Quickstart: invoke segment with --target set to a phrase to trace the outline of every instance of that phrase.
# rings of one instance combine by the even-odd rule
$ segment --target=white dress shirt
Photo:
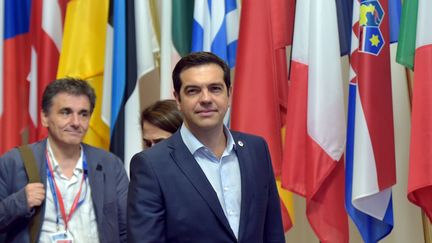
[[[180,131],[182,139],[193,156],[200,166],[217,195],[220,204],[228,220],[229,224],[237,239],[238,239],[238,234],[240,218],[241,202],[241,181],[239,163],[235,150],[235,145],[234,140],[229,130],[224,126],[224,132],[227,138],[227,145],[220,159],[218,159],[210,149],[205,147],[183,124]]]
[[[80,200],[84,199],[83,203],[78,207],[76,209],[68,223],[68,227],[67,234],[72,238],[74,243],[88,243],[99,242],[97,225],[92,198],[91,197],[91,189],[87,179],[83,185],[81,193]],[[47,140],[47,148],[54,174],[55,181],[58,187],[61,192],[65,208],[66,214],[69,214],[71,206],[79,190],[83,176],[83,150],[81,147],[81,154],[78,160],[72,176],[70,179],[63,175],[60,167],[52,152],[49,142]],[[39,242],[43,243],[47,243],[51,242],[50,235],[57,232],[57,217],[59,217],[59,231],[65,231],[65,224],[60,212],[60,207],[58,210],[58,215],[56,215],[56,209],[53,196],[51,189],[49,180],[47,175],[46,192],[46,201],[45,212]]]

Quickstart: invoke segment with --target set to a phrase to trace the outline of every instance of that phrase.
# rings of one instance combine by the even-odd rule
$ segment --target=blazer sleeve
[[[269,187],[268,196],[268,200],[265,223],[264,228],[264,238],[263,242],[281,243],[285,243],[282,219],[280,205],[280,201],[276,185],[275,178],[272,167],[272,164],[269,152],[267,143],[263,139],[263,147],[265,148],[265,152],[267,159],[268,163],[267,163],[269,174],[268,181]]]
[[[120,242],[124,243],[127,242],[127,227],[126,229],[127,221],[127,199],[129,179],[128,178],[126,172],[120,159],[116,158],[116,163],[115,163],[117,167],[114,171],[116,172],[115,176],[116,180],[116,185],[117,185],[116,189],[118,197],[117,198],[118,216],[119,234]]]
[[[14,150],[5,154],[4,156],[0,157],[0,232],[5,232],[12,223],[17,220],[24,217],[31,217],[31,211],[27,207],[27,201],[25,191],[25,185],[27,184],[27,180],[24,168],[18,170],[19,165],[18,161],[20,157],[17,150],[15,148]],[[11,183],[16,183],[17,180],[21,180],[22,186],[13,184]],[[22,187],[18,190],[14,189],[18,187]],[[13,180],[14,177],[19,179]]]
[[[129,186],[127,214],[128,222],[127,230],[128,236],[128,242],[133,243],[137,242],[144,243],[148,242],[157,243],[166,241],[165,229],[166,227],[166,219],[164,201],[158,180],[154,170],[151,165],[150,161],[146,157],[144,153],[139,153],[133,157],[131,161],[130,176],[131,180]]]

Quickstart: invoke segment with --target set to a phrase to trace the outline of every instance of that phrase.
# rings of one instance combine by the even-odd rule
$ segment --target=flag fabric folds
[[[109,117],[110,119],[108,124],[110,128],[110,151],[117,155],[123,160],[124,158],[124,149],[125,142],[124,137],[125,121],[124,108],[125,100],[124,102],[127,78],[126,77],[126,43],[127,39],[126,35],[127,31],[126,18],[126,1],[116,0],[112,0],[110,3],[110,9],[109,24],[112,26],[108,26],[111,36],[107,36],[107,43],[112,42],[111,45],[106,44],[106,53],[105,62],[104,77],[110,76],[111,79],[104,79],[104,101],[103,108],[108,107]],[[135,33],[134,28],[132,28],[133,36]],[[131,18],[135,17],[133,11]],[[129,5],[134,2],[129,1]],[[105,99],[105,97],[109,97],[109,99]],[[108,85],[110,87],[106,90]]]
[[[31,69],[28,78],[30,83],[29,112],[30,117],[29,128],[29,142],[34,142],[47,136],[47,130],[40,124],[40,114],[42,95],[45,88],[51,81],[55,80],[56,76],[59,58],[59,53],[61,49],[64,16],[67,2],[66,0],[52,2],[45,0],[33,0],[32,4],[30,29],[31,43]]]
[[[400,39],[398,45],[397,53],[396,57],[396,61],[401,64],[412,70],[413,70],[414,66],[414,59],[416,47],[417,20],[418,8],[418,0],[414,0],[412,1],[405,1],[403,5],[402,18],[400,30]]]
[[[109,126],[102,120],[101,111],[101,99],[103,91],[103,78],[106,34],[106,26],[108,15],[108,0],[91,1],[83,0],[77,0],[68,2],[64,30],[62,47],[57,74],[58,78],[69,76],[72,77],[78,77],[87,80],[94,89],[98,99],[90,121],[89,128],[85,137],[84,142],[97,147],[108,149],[109,145]]]
[[[4,3],[3,31],[2,39],[3,43],[2,67],[3,71],[0,75],[2,80],[0,88],[0,117],[0,155],[13,147],[22,144],[21,135],[25,127],[28,120],[28,95],[29,85],[26,80],[30,70],[30,37],[29,33],[30,29],[31,0],[18,1],[14,0],[5,0]]]
[[[184,56],[189,53],[191,49],[192,39],[192,28],[193,18],[194,0],[185,0],[181,1],[172,0],[172,40],[175,52],[177,53],[176,56]]]
[[[350,53],[351,36],[352,14],[352,6],[353,2],[352,1],[340,0],[336,0],[336,4],[338,20],[339,38],[340,43],[341,57]]]
[[[4,86],[3,65],[3,52],[4,32],[4,1],[0,0],[0,52],[0,132],[3,132],[3,118],[4,102],[3,98],[4,96],[4,90],[3,92]],[[4,150],[3,144],[4,142],[2,138],[0,138],[0,155],[3,154]]]
[[[412,103],[412,117],[409,172],[408,181],[408,199],[413,203],[422,208],[432,223],[432,152],[429,145],[432,140],[432,114],[430,110],[432,103],[432,73],[431,69],[432,63],[432,34],[429,27],[432,26],[432,15],[429,13],[432,8],[432,2],[425,0],[414,0],[412,1],[405,1],[403,7],[403,16],[401,34],[401,48],[398,49],[398,58],[402,59],[402,63],[407,63],[409,67],[414,67],[414,85]]]
[[[393,43],[398,41],[399,32],[400,26],[400,22],[402,5],[400,0],[388,0],[389,23],[390,33],[390,43]]]
[[[274,0],[267,1],[255,0],[243,0],[240,28],[238,54],[233,94],[231,128],[237,130],[259,135],[265,138],[268,144],[276,177],[280,177],[282,156],[282,141],[281,130],[283,126],[286,106],[286,92],[288,84],[285,48],[291,44],[294,1]],[[285,205],[281,204],[285,231],[291,227],[291,221]]]
[[[343,155],[345,147],[345,120],[343,86],[336,4],[334,0],[316,1],[304,0],[306,1],[297,1],[294,30],[294,36],[290,78],[291,83],[288,95],[288,101],[284,158],[282,170],[282,185],[289,190],[306,197],[306,214],[313,229],[321,242],[348,242],[348,219],[343,207],[344,176],[343,171]]]
[[[239,23],[238,10],[236,0],[195,0],[194,11],[194,19],[192,29],[192,44],[191,48],[193,52],[198,51],[209,51],[214,53],[227,62],[230,68],[235,67]]]
[[[346,208],[350,216],[356,225],[364,241],[368,243],[378,241],[390,233],[393,227],[392,188],[396,181],[395,168],[395,155],[390,64],[388,2],[384,0],[374,1],[354,0],[352,45],[348,117],[348,127],[346,157]]]
[[[152,20],[150,10],[149,2],[138,0],[125,2],[123,1],[114,0],[114,6],[113,10],[114,18],[114,23],[113,30],[114,34],[113,45],[112,67],[105,70],[112,69],[111,118],[110,124],[111,128],[111,137],[110,150],[124,160],[126,171],[129,172],[129,163],[133,155],[142,150],[141,128],[139,122],[140,110],[139,87],[138,89],[139,79],[151,71],[156,67],[153,51],[158,49],[155,47],[156,37],[152,25]],[[111,81],[105,80],[106,85]]]

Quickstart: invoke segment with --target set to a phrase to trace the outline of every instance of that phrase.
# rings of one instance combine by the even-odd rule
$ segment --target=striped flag
[[[345,139],[346,123],[344,109],[344,99],[336,3],[332,0],[324,0],[318,1],[305,0],[297,1],[295,19],[293,49],[291,65],[291,83],[288,95],[288,101],[284,158],[282,170],[282,186],[306,198],[306,214],[311,225],[321,242],[348,242],[348,219],[343,207],[344,176],[343,171],[343,155],[345,147]]]
[[[85,0],[76,0],[68,2],[63,36],[62,47],[57,75],[58,79],[66,76],[77,77],[88,80],[90,85],[94,88],[98,100],[91,118],[89,128],[85,137],[84,142],[97,147],[109,149],[109,126],[102,120],[101,111],[101,106],[102,102],[100,102],[102,95],[106,32],[106,26],[108,15],[108,0],[89,1]]]
[[[410,67],[414,67],[414,86],[412,102],[412,118],[409,171],[408,182],[408,199],[413,203],[422,208],[428,217],[431,222],[432,220],[432,153],[429,145],[432,141],[432,113],[429,111],[432,103],[432,73],[431,69],[432,61],[432,34],[429,27],[432,26],[432,15],[429,13],[432,8],[432,2],[428,0],[412,0],[410,1],[404,1],[400,45],[398,51],[398,61]]]
[[[361,0],[354,0],[350,82],[349,95],[347,144],[346,155],[346,207],[349,214],[356,225],[364,241],[368,243],[378,241],[390,233],[393,227],[392,188],[396,181],[395,170],[395,156],[391,82],[390,67],[388,2],[384,0],[367,1]]]
[[[398,41],[398,40],[400,25],[401,11],[402,7],[401,0],[388,0],[389,23],[390,33],[390,43],[394,43]]]
[[[43,91],[48,84],[56,78],[56,76],[61,46],[64,18],[67,0],[56,1],[54,0],[34,0],[32,4],[30,33],[31,37],[31,69],[28,78],[30,85],[29,110],[30,119],[29,128],[29,142],[33,142],[41,139],[47,136],[47,131],[40,123],[40,111]]]
[[[264,137],[268,144],[281,200],[282,217],[285,231],[289,230],[292,226],[293,206],[291,193],[287,192],[280,187],[280,183],[282,156],[282,128],[285,122],[286,100],[288,81],[286,54],[286,48],[291,45],[294,14],[294,1],[278,0],[265,1],[259,0],[245,0],[243,3],[241,17],[238,55],[233,95],[231,128],[241,131],[255,134]]]
[[[114,17],[113,28],[112,77],[111,114],[110,118],[111,136],[110,150],[124,160],[127,172],[129,172],[129,163],[133,155],[142,150],[141,137],[139,119],[140,114],[139,81],[142,77],[155,69],[154,51],[158,50],[156,37],[152,25],[152,19],[150,13],[149,2],[138,0],[126,2],[115,0],[112,11]],[[109,80],[104,80],[106,84],[110,83]],[[104,72],[109,72],[109,67]]]
[[[5,8],[4,0],[0,0],[0,52],[0,131],[3,135],[3,117],[4,103],[5,103],[3,99],[4,95],[4,86],[3,65],[3,57],[4,27],[4,6]],[[3,144],[4,142],[2,138],[0,138],[0,155],[4,153],[7,149],[2,146],[4,146]]]
[[[341,57],[350,53],[351,36],[352,14],[352,1],[340,0],[336,0],[336,7],[337,9],[339,36],[340,47]]]
[[[107,29],[108,29],[105,61],[104,78],[104,87],[102,117],[109,119],[108,124],[110,128],[110,151],[117,155],[124,161],[124,146],[125,142],[124,137],[125,122],[124,113],[124,99],[127,79],[126,78],[126,35],[127,31],[126,18],[126,2],[119,0],[111,0],[109,6],[110,10],[109,11],[110,14]],[[132,11],[132,18],[134,15]]]
[[[21,134],[27,122],[28,116],[28,91],[29,85],[26,80],[30,70],[30,36],[29,36],[30,22],[31,0],[25,0],[19,1],[13,0],[4,0],[4,13],[3,46],[2,67],[3,71],[0,75],[2,76],[2,88],[0,89],[2,98],[0,102],[0,155],[13,147],[21,144]]]
[[[194,0],[180,1],[172,0],[172,40],[175,54],[174,55],[178,57],[178,61],[182,57],[189,53],[191,49],[192,37],[192,28],[193,18]]]
[[[194,11],[194,18],[192,30],[192,46],[191,48],[193,52],[200,51],[208,51],[214,53],[227,62],[230,68],[235,67],[239,22],[239,15],[236,0],[195,0]]]

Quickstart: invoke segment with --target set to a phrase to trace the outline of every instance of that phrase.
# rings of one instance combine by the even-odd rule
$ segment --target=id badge
[[[59,231],[61,232],[57,232],[50,235],[51,242],[54,243],[73,243],[73,239],[65,232],[67,231]]]

